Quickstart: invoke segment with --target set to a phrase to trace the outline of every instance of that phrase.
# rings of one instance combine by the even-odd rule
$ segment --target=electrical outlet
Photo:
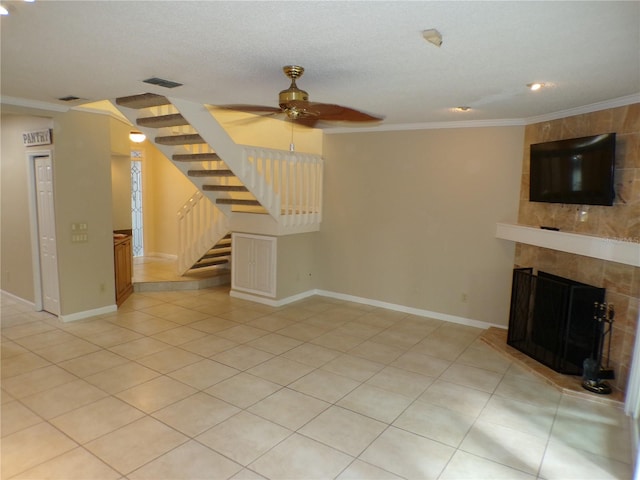
[[[79,223],[75,223],[71,224],[71,243],[84,243],[88,242],[88,224],[85,222],[81,222]]]

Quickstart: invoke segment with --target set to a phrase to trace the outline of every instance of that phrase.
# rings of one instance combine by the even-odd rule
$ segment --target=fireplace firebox
[[[596,358],[600,337],[600,330],[594,318],[594,304],[604,302],[605,289],[596,287],[540,271],[535,274],[533,268],[518,268],[513,271],[510,318],[507,343],[527,355],[558,372],[573,375],[583,375],[583,361],[588,358]]]

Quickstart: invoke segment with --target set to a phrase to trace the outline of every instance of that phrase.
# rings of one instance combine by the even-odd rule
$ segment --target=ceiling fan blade
[[[318,117],[310,116],[300,116],[296,118],[290,118],[286,116],[282,120],[293,122],[294,124],[310,128],[316,127],[319,121]]]
[[[222,123],[226,125],[233,126],[251,125],[256,123],[265,119],[272,119],[284,121],[287,120],[286,114],[281,111],[276,112],[271,112],[255,113],[245,117],[233,120],[222,120]]]
[[[383,120],[384,117],[372,115],[364,112],[340,105],[315,102],[294,101],[296,102],[291,102],[293,106],[304,112],[306,116],[310,116],[314,117],[318,120],[331,121],[362,122],[377,122]]]
[[[258,105],[238,104],[230,104],[228,105],[215,105],[216,108],[239,111],[249,113],[279,113],[282,111],[279,107],[263,106]]]

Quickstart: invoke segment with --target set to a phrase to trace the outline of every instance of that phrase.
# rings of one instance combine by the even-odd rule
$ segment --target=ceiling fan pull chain
[[[295,122],[291,121],[291,140],[289,148],[290,152],[294,152],[295,151],[295,147],[293,138],[294,132],[294,123]]]

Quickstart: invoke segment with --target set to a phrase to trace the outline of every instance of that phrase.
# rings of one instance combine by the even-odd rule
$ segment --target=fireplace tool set
[[[582,384],[583,388],[589,391],[600,394],[607,394],[611,393],[611,386],[604,380],[615,378],[613,369],[609,367],[611,348],[611,338],[613,319],[615,314],[613,304],[601,303],[595,302],[594,307],[594,328],[596,331],[596,341],[593,347],[591,357],[584,360],[583,367],[583,380]],[[606,366],[603,367],[603,354],[605,339],[607,344]]]

